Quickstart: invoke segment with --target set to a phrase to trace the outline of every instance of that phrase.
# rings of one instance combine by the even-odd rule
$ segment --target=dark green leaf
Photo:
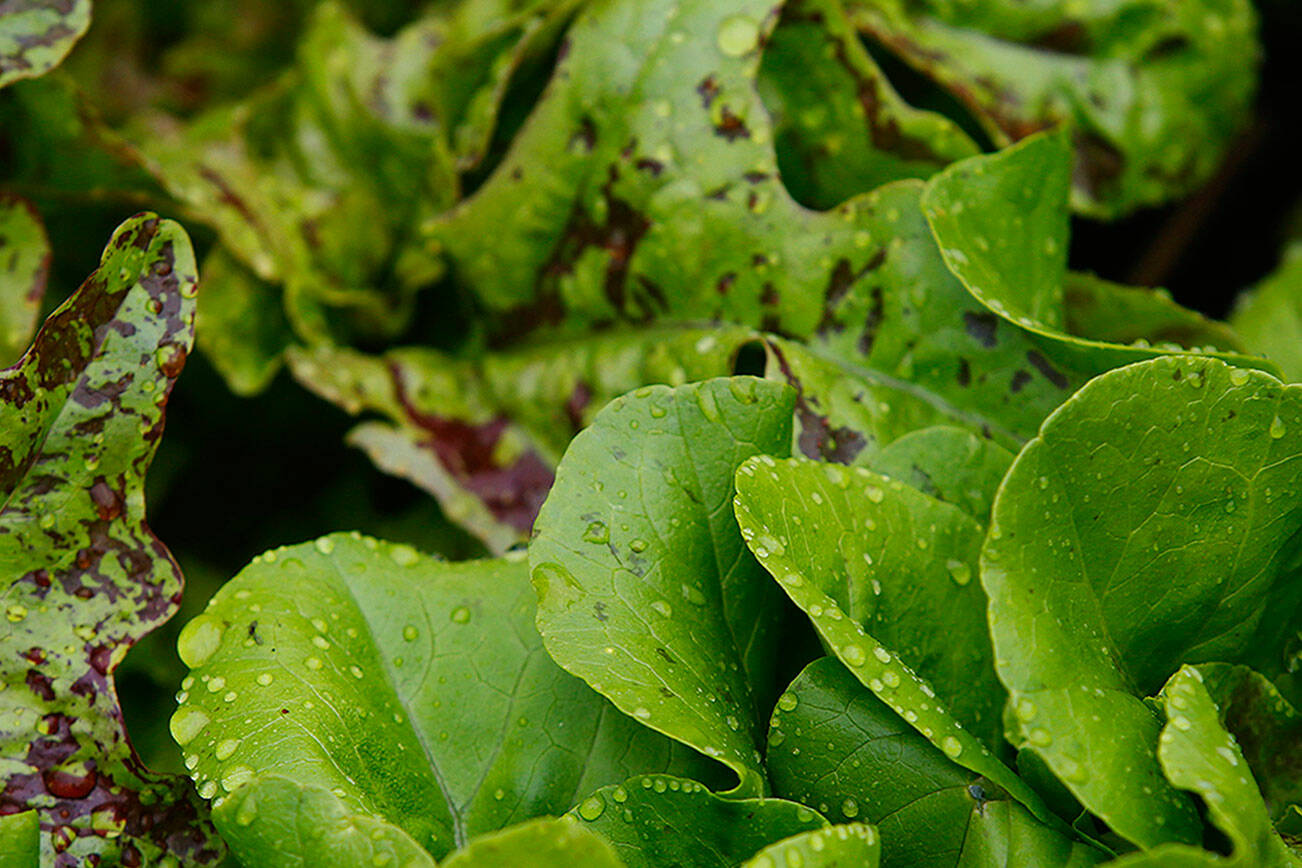
[[[962,429],[945,426],[935,426],[914,431],[889,444],[869,464],[869,469],[904,482],[937,500],[955,505],[980,523],[987,524],[996,491],[1013,459],[1013,455],[995,443]]]
[[[0,363],[13,364],[26,348],[35,328],[40,305],[45,291],[51,258],[48,238],[39,215],[31,204],[16,196],[0,192]]]

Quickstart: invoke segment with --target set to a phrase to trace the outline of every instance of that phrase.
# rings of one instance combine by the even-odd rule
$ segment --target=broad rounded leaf
[[[855,612],[874,609],[870,581],[846,582],[848,562],[828,570],[819,560],[801,559],[802,540],[786,522],[787,503],[798,489],[784,473],[793,464],[762,456],[743,464],[738,472],[735,511],[744,536],[753,553],[792,600],[808,616],[827,647],[849,667],[857,679],[958,764],[990,779],[1028,807],[1039,818],[1048,820],[1049,812],[1037,795],[1008,768],[938,698],[933,687],[856,619]],[[861,469],[827,465],[826,487],[810,486],[807,499],[814,504],[827,503],[832,489],[854,490],[872,505],[892,484]],[[979,591],[968,566],[966,588],[942,566],[943,581],[953,586],[952,594],[961,599]],[[956,508],[945,507],[961,520],[973,523]],[[912,491],[896,481],[896,493]],[[875,631],[885,626],[873,620],[868,623]],[[845,536],[851,546],[858,544],[853,536]],[[840,558],[840,552],[828,552],[827,556]],[[977,701],[990,702],[988,693]],[[835,473],[840,473],[841,483],[834,481]],[[908,545],[901,541],[892,541],[892,545]],[[867,564],[859,551],[859,562]]]
[[[937,500],[955,505],[983,525],[988,521],[996,491],[1014,456],[993,441],[979,437],[969,431],[949,426],[935,426],[914,431],[890,443],[868,465],[873,471],[898,479]]]
[[[599,790],[582,801],[569,815],[609,840],[628,868],[732,868],[771,843],[796,835],[828,827],[827,821],[804,805],[775,798],[745,799],[719,797],[698,781],[663,775],[643,775]]]
[[[0,637],[0,674],[8,688],[0,693],[0,753],[5,759],[1,813],[35,808],[40,816],[42,857],[60,868],[96,859],[108,862],[175,858],[203,864],[221,861],[222,852],[186,780],[153,775],[143,768],[128,743],[112,677],[128,648],[176,612],[183,583],[178,566],[145,523],[144,477],[162,434],[164,407],[192,343],[196,268],[190,241],[179,225],[147,214],[128,219],[114,234],[95,273],[47,320],[19,364],[0,373],[0,584],[7,588]]]
[[[91,15],[91,0],[9,0],[0,11],[0,88],[19,80],[42,75],[59,64],[89,27]]]
[[[529,556],[539,600],[539,627],[551,655],[567,670],[585,680],[626,713],[720,761],[739,776],[738,795],[759,795],[765,786],[760,753],[764,704],[771,701],[773,668],[779,649],[780,595],[745,548],[730,508],[735,468],[751,455],[789,451],[793,395],[784,385],[737,376],[678,387],[647,387],[610,403],[572,443],[558,469],[556,484],[542,509]]]
[[[1231,317],[1231,322],[1248,348],[1265,356],[1279,366],[1288,381],[1302,381],[1302,242],[1295,242],[1286,249],[1281,265],[1273,273],[1240,299]]]
[[[289,852],[313,865],[340,847],[364,855],[373,835],[400,854],[411,848],[440,858],[477,834],[540,815],[564,812],[590,789],[645,769],[696,771],[707,763],[627,718],[549,660],[534,627],[535,603],[523,559],[446,564],[408,548],[349,533],[262,554],[214,597],[205,613],[186,626],[178,642],[182,658],[190,668],[171,727],[203,796],[215,800],[218,828],[242,861],[256,865]],[[323,817],[333,818],[322,836],[294,838],[294,828],[321,826]]]
[[[1170,357],[1132,365],[1097,378],[1065,403],[1017,457],[996,498],[993,521],[982,555],[982,582],[990,598],[990,627],[998,673],[1010,692],[1018,740],[1041,756],[1083,804],[1122,836],[1146,848],[1167,841],[1198,841],[1198,824],[1189,801],[1165,782],[1155,756],[1159,723],[1143,700],[1183,663],[1218,660],[1254,664],[1267,673],[1278,671],[1302,604],[1302,593],[1289,559],[1302,527],[1302,498],[1295,486],[1302,463],[1302,389],[1208,358]]]

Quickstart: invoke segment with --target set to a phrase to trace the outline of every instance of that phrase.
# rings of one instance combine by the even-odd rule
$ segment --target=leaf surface
[[[588,831],[581,825],[567,818],[558,819],[542,818],[513,826],[501,831],[481,836],[449,858],[443,868],[514,868],[525,864],[539,868],[570,868],[577,866],[596,868],[622,868],[623,864],[609,844],[600,836]]]
[[[541,510],[528,555],[539,600],[539,626],[551,656],[629,715],[723,763],[739,777],[737,795],[760,795],[765,787],[761,758],[761,715],[775,692],[771,679],[779,649],[780,595],[747,551],[730,508],[736,467],[751,455],[789,451],[793,394],[785,386],[743,376],[676,387],[648,386],[608,404],[571,444],[558,470],[557,481]]]
[[[36,209],[26,200],[10,194],[0,194],[0,310],[0,363],[14,363],[26,348],[34,330],[47,281],[51,257],[49,243],[44,226]]]
[[[827,821],[806,806],[779,799],[728,798],[717,795],[697,781],[664,775],[640,775],[621,784],[600,789],[578,805],[569,815],[611,842],[627,868],[732,868],[772,843],[802,833],[827,828]]]
[[[849,3],[851,17],[865,34],[957,98],[1000,148],[1039,130],[1060,126],[1069,127],[1075,156],[1072,176],[1074,208],[1094,216],[1114,217],[1144,205],[1160,203],[1192,189],[1210,176],[1246,120],[1255,85],[1255,60],[1259,52],[1253,6],[1243,0],[1135,0],[1079,6],[1068,2],[956,4],[942,0]]]
[[[6,588],[0,642],[4,689],[0,697],[5,812],[35,809],[40,815],[42,858],[61,868],[97,858],[108,862],[176,858],[199,864],[219,862],[223,853],[185,780],[149,774],[129,746],[112,678],[127,649],[176,611],[183,583],[178,566],[145,523],[144,477],[163,430],[164,406],[192,344],[196,268],[189,239],[177,224],[146,214],[129,219],[113,235],[97,270],[45,323],[19,364],[0,373],[0,583]]]
[[[694,773],[706,763],[627,718],[549,660],[534,627],[535,601],[522,559],[446,564],[411,549],[348,533],[262,554],[214,597],[206,612],[185,627],[178,644],[190,669],[171,728],[204,798],[214,799],[217,826],[240,859],[252,865],[289,853],[312,864],[341,848],[365,857],[382,843],[395,857],[410,852],[441,858],[473,837],[532,817],[563,812],[592,788],[646,769],[676,769]],[[294,830],[304,828],[323,830],[302,838]]]
[[[771,721],[768,762],[777,793],[816,806],[829,816],[876,824],[881,839],[882,865],[888,868],[976,868],[1092,865],[1103,859],[1102,853],[1036,821],[1019,803],[1010,800],[983,778],[955,764],[863,685],[835,658],[823,658],[809,665],[783,694]]]
[[[1262,354],[1279,366],[1287,381],[1302,382],[1302,321],[1302,242],[1295,242],[1288,247],[1278,268],[1252,290],[1241,297],[1231,317],[1231,323],[1251,350]]]
[[[861,530],[846,534],[842,521],[829,526],[839,528],[848,548],[847,555],[832,549],[814,561],[801,558],[812,547],[792,517],[789,524],[786,513],[795,505],[790,495],[802,491],[791,480],[801,467],[814,467],[801,482],[809,487],[808,501],[817,506],[851,502],[850,489],[871,505],[880,493],[884,504],[887,488],[904,500],[912,490],[900,483],[890,483],[860,468],[820,467],[803,462],[780,462],[764,455],[741,466],[737,476],[736,515],[749,548],[791,599],[808,616],[827,647],[850,668],[854,676],[955,762],[999,785],[1043,819],[1049,814],[1037,795],[992,754],[980,738],[964,727],[961,715],[990,727],[973,709],[999,699],[986,691],[938,698],[933,687],[890,647],[868,632],[857,616],[863,613],[875,614],[877,594],[863,573],[851,574],[867,561],[855,550]],[[971,580],[961,586],[944,566],[927,592],[933,599],[946,597],[967,603],[966,623],[973,626],[979,619],[979,590]],[[910,635],[901,628],[896,638],[934,649],[926,635]],[[884,633],[894,625],[872,619],[867,626]],[[957,509],[947,507],[961,523],[975,524]],[[950,701],[966,706],[966,715],[949,711]],[[908,549],[906,540],[895,540],[902,558]],[[826,560],[844,559],[831,570],[824,566]],[[971,672],[980,673],[988,661],[971,666]],[[824,476],[825,484],[813,482],[815,472]],[[932,543],[930,533],[919,538]],[[828,521],[821,511],[817,519]]]
[[[59,64],[89,27],[91,14],[91,0],[14,0],[6,4],[0,19],[0,88],[22,79],[40,76]]]
[[[1064,404],[1015,460],[996,498],[993,521],[982,555],[982,581],[990,600],[990,626],[999,676],[1010,691],[1017,739],[1041,756],[1083,804],[1124,837],[1146,848],[1167,841],[1196,841],[1198,824],[1187,799],[1164,781],[1156,756],[1159,722],[1142,700],[1184,662],[1223,660],[1280,669],[1285,641],[1302,602],[1293,577],[1302,506],[1292,483],[1302,466],[1302,392],[1261,373],[1230,367],[1214,359],[1169,357],[1137,364],[1098,377]]]
[[[770,845],[744,864],[741,868],[771,868],[775,866],[796,864],[816,868],[878,868],[881,856],[880,840],[874,828],[856,822],[803,833]]]

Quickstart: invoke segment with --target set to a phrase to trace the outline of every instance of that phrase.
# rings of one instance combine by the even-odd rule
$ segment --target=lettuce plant
[[[1207,319],[1159,292],[1069,268],[1072,217],[1106,218],[1184,194],[1214,171],[1245,116],[1256,81],[1255,12],[1244,0],[970,4],[852,0],[468,0],[420,5],[296,1],[233,26],[233,0],[156,33],[151,3],[96,4],[69,3],[21,2],[0,9],[0,117],[0,154],[0,353],[15,364],[0,372],[0,669],[0,857],[6,866],[679,867],[1293,866],[1302,863],[1302,390],[1298,380],[1296,254],[1244,299],[1228,324]],[[360,420],[346,437],[378,468],[428,494],[471,551],[356,531],[372,518],[354,497],[339,525],[279,539],[203,600],[185,553],[174,555],[146,524],[146,498],[185,478],[145,484],[175,387],[196,343],[227,388],[245,396],[273,389],[280,374]],[[139,644],[187,604],[166,728],[178,752],[174,772],[149,769],[127,737],[139,694],[119,689]],[[61,304],[44,297],[76,260],[58,251],[78,209],[118,200],[179,214],[195,234],[149,210],[120,221],[91,276]],[[213,48],[242,40],[259,55],[234,63]],[[123,68],[150,87],[110,95]]]

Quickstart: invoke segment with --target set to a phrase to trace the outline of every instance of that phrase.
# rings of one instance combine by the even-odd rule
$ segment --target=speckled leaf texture
[[[6,587],[0,631],[0,664],[7,689],[0,693],[0,735],[4,786],[0,811],[38,810],[43,859],[60,868],[98,864],[143,865],[171,856],[191,865],[217,863],[221,854],[187,781],[154,777],[139,764],[126,738],[111,675],[130,646],[176,611],[183,581],[175,561],[145,524],[144,476],[162,434],[164,406],[192,344],[196,269],[189,240],[178,224],[143,214],[123,223],[110,241],[98,270],[48,319],[19,365],[0,373],[0,576]]]
[[[1201,841],[1201,826],[1191,800],[1164,777],[1157,752],[1160,722],[1145,700],[1183,663],[1221,661],[1251,665],[1270,678],[1281,672],[1302,605],[1299,571],[1302,501],[1296,482],[1302,469],[1302,388],[1209,358],[1169,357],[1132,365],[1098,377],[1064,404],[1018,456],[999,490],[981,560],[981,579],[987,594],[997,673],[1011,694],[1010,739],[1039,755],[1082,803],[1120,835],[1142,847]]]
[[[59,64],[90,26],[92,0],[6,0],[0,7],[0,88],[19,80],[40,76]]]
[[[353,534],[337,534],[262,554],[217,593],[206,610],[183,629],[177,648],[190,669],[170,728],[203,797],[213,801],[215,822],[235,854],[247,865],[280,864],[291,858],[310,866],[329,860],[347,868],[389,862],[430,866],[479,835],[537,816],[562,814],[594,789],[643,770],[708,775],[714,764],[629,719],[549,659],[535,627],[536,603],[524,559],[446,563],[410,548]]]
[[[1036,3],[1004,2],[962,3],[951,0],[849,0],[849,16],[864,33],[956,97],[981,124],[996,146],[1003,147],[1039,130],[1063,124],[1071,127],[1075,157],[1072,183],[1075,208],[1097,216],[1117,216],[1144,205],[1156,204],[1191,190],[1212,173],[1246,120],[1254,88],[1257,55],[1256,16],[1249,0],[1050,0]]]

